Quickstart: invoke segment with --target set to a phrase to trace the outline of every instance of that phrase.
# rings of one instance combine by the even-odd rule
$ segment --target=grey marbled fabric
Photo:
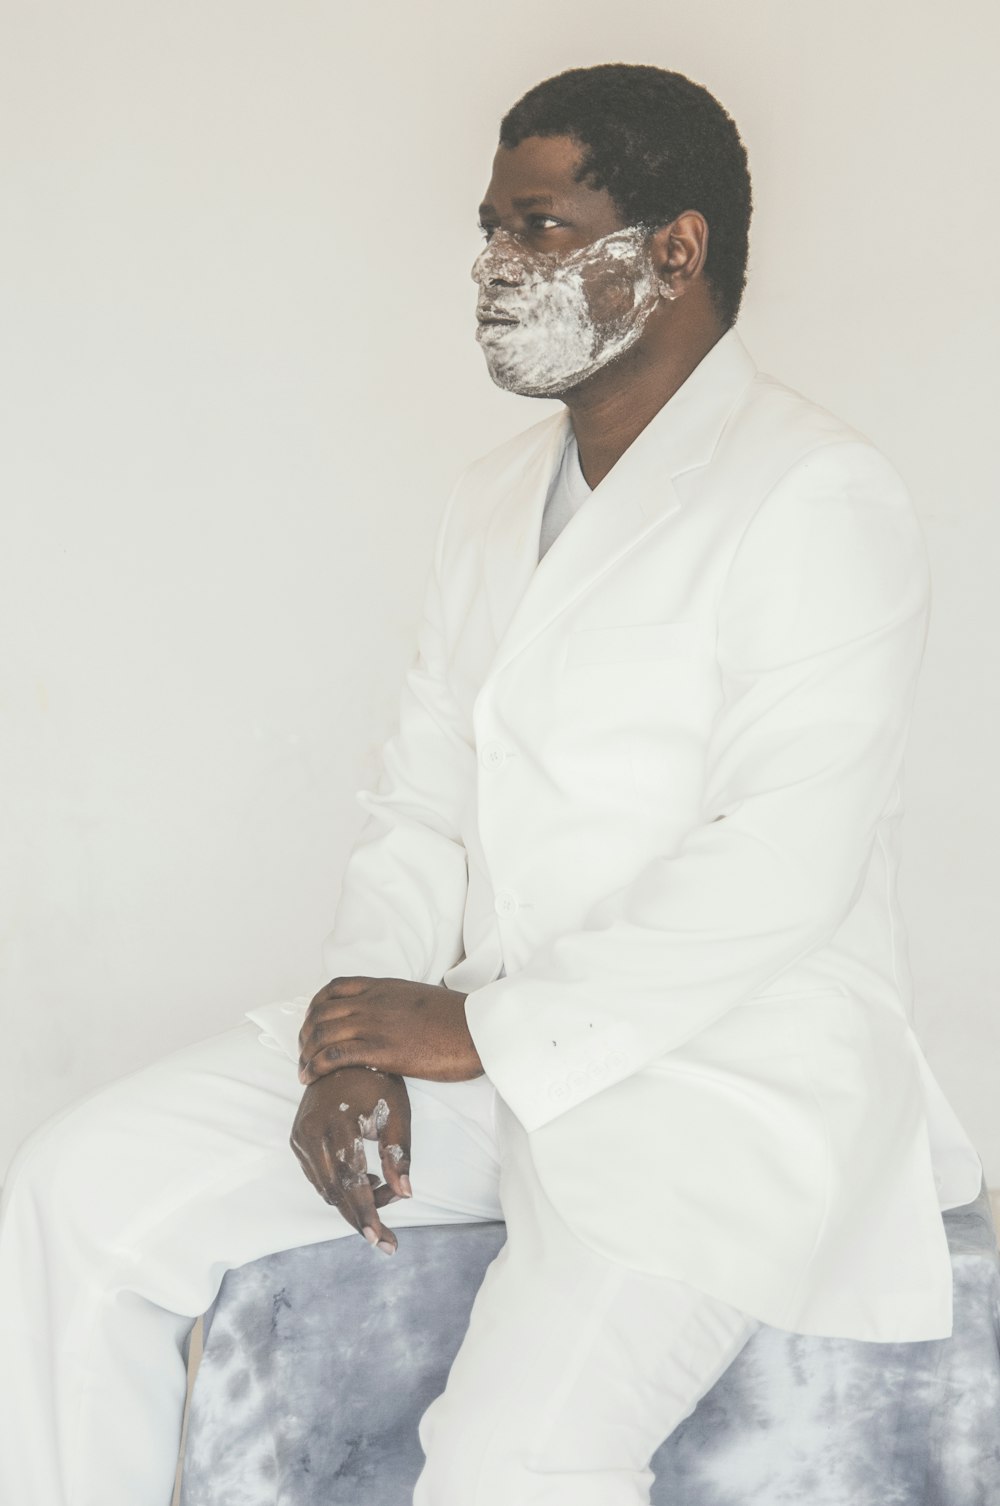
[[[399,1255],[380,1260],[359,1240],[345,1239],[277,1254],[229,1273],[209,1319],[205,1353],[193,1392],[182,1506],[355,1506],[370,1498],[385,1506],[408,1506],[422,1459],[416,1428],[423,1410],[443,1386],[484,1270],[504,1241],[502,1224],[472,1224],[399,1230]],[[660,1447],[654,1459],[653,1506],[933,1506],[1000,1506],[1000,1264],[986,1193],[977,1202],[944,1215],[955,1276],[955,1330],[951,1339],[909,1344],[876,1344],[798,1336],[763,1326],[695,1410]]]

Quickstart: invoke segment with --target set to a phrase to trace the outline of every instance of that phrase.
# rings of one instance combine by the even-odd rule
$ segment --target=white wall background
[[[936,614],[912,744],[905,885],[925,1042],[943,1083],[1000,1183],[996,913],[1000,906],[997,659],[996,362],[998,312],[994,0],[838,0],[700,0],[700,4],[429,0],[89,0],[86,5],[3,0],[0,12],[0,335],[2,395],[0,593],[2,743],[0,1165],[30,1126],[82,1092],[185,1041],[227,1026],[249,1006],[319,986],[319,950],[356,820],[352,798],[391,723],[437,517],[457,469],[542,410],[492,389],[471,336],[475,216],[503,110],[530,84],[567,66],[618,59],[674,66],[712,87],[739,121],[752,157],[757,203],[750,289],[742,329],[759,362],[874,436],[909,479],[926,525],[936,578]]]

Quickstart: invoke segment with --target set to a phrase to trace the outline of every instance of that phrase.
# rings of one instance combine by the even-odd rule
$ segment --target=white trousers
[[[292,1062],[262,1045],[248,1023],[168,1058],[93,1095],[47,1124],[24,1145],[5,1184],[0,1230],[0,1503],[4,1506],[169,1506],[185,1391],[185,1345],[194,1320],[212,1302],[226,1270],[278,1250],[338,1237],[360,1238],[309,1186],[288,1145],[290,1127],[302,1091]],[[506,1218],[507,1245],[488,1270],[445,1392],[426,1411],[420,1431],[427,1461],[414,1497],[415,1506],[637,1506],[649,1502],[649,1457],[734,1358],[757,1324],[731,1307],[680,1283],[646,1276],[609,1262],[579,1242],[561,1222],[536,1181],[526,1135],[485,1078],[457,1085],[408,1080],[412,1106],[412,1198],[384,1210],[390,1226]],[[619,1207],[613,1187],[594,1187],[611,1217],[632,1220],[636,1242],[645,1238],[641,1209]]]

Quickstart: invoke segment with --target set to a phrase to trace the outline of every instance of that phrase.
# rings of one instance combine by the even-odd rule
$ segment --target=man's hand
[[[483,1068],[466,1023],[464,1006],[466,995],[443,987],[401,980],[357,977],[332,979],[312,1000],[300,1036],[300,1081],[311,1085],[325,1074],[351,1066],[367,1066],[381,1071],[437,1081],[465,1081],[482,1075]]]
[[[330,1073],[306,1088],[294,1122],[290,1143],[308,1179],[328,1203],[337,1208],[348,1223],[389,1255],[398,1247],[394,1233],[381,1223],[377,1209],[396,1198],[412,1196],[408,1174],[410,1163],[410,1102],[402,1078],[355,1068]],[[377,1139],[385,1182],[367,1172],[364,1139]]]

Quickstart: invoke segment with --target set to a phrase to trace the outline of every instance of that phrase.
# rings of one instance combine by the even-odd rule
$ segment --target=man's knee
[[[66,1128],[68,1116],[64,1113],[55,1116],[34,1129],[18,1147],[5,1176],[3,1186],[3,1200],[5,1208],[15,1199],[19,1200],[38,1191],[44,1194],[59,1178],[74,1137]],[[63,1141],[67,1144],[64,1154]]]
[[[110,1089],[82,1100],[44,1122],[27,1137],[16,1153],[3,1183],[4,1219],[32,1216],[44,1223],[50,1219],[61,1224],[65,1235],[70,1235],[82,1212],[105,1203],[111,1184],[122,1179],[115,1152],[127,1138],[127,1127],[117,1122]]]
[[[504,1425],[494,1404],[461,1400],[452,1390],[439,1397],[424,1414],[418,1431],[426,1460],[414,1497],[414,1506],[490,1506],[501,1499],[511,1503],[519,1499],[518,1479],[523,1485],[524,1473],[518,1466],[519,1441],[515,1429]]]
[[[539,1450],[535,1427],[517,1406],[509,1412],[486,1401],[471,1407],[441,1398],[426,1413],[419,1430],[426,1460],[413,1497],[414,1506],[637,1506],[648,1501],[652,1475],[647,1464],[611,1458],[598,1467],[581,1466],[576,1449]]]

